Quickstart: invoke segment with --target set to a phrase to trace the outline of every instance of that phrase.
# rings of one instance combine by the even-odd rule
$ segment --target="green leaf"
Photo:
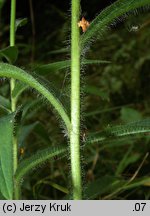
[[[133,146],[130,146],[129,150],[127,152],[124,156],[123,158],[119,164],[117,168],[116,173],[117,177],[119,175],[124,171],[126,167],[135,162],[140,158],[140,154],[134,153],[132,153]]]
[[[61,48],[61,49],[49,51],[47,54],[47,55],[54,54],[58,54],[67,53],[71,51],[67,48]]]
[[[89,112],[86,113],[85,116],[88,117],[101,114],[114,111],[123,108],[121,107],[125,107],[123,106],[115,106],[117,107],[113,107],[100,110],[96,110]],[[125,106],[129,106],[130,105],[125,105]]]
[[[87,143],[102,142],[117,138],[125,137],[125,136],[141,134],[149,133],[150,131],[150,119],[146,119],[144,120],[143,120],[126,124],[124,125],[115,126],[106,128],[106,129],[100,132],[98,132],[93,135],[88,137],[87,139]]]
[[[69,68],[71,64],[71,61],[69,60],[64,60],[66,61],[61,61],[48,64],[39,66],[34,69],[36,73],[43,75],[46,75],[52,72],[53,72],[64,69]],[[80,63],[84,65],[93,64],[106,64],[110,63],[109,61],[99,60],[84,60]]]
[[[104,176],[100,179],[96,180],[93,182],[89,184],[84,188],[86,188],[84,194],[84,199],[94,199],[98,197],[99,196],[101,196],[110,192],[116,188],[120,187],[122,185],[122,181],[118,178],[111,176]]]
[[[123,107],[121,110],[121,119],[125,122],[127,123],[130,122],[142,119],[142,117],[141,113],[134,109],[133,108]]]
[[[12,150],[12,146],[13,128],[13,120],[14,116],[12,114],[1,118],[0,119],[0,191],[3,196],[7,199],[12,199],[13,197],[13,173],[12,160],[13,162],[12,155],[13,155]]]
[[[9,100],[4,97],[0,95],[0,108],[1,108],[9,113],[11,110],[11,105]]]
[[[20,183],[20,182],[24,175],[25,175],[29,172],[30,172],[38,166],[43,164],[47,161],[55,157],[56,156],[60,156],[65,155],[67,151],[67,147],[61,146],[57,146],[59,147],[49,147],[42,150],[37,151],[37,153],[36,153],[29,158],[22,160],[18,167],[17,171],[16,172],[16,178],[15,178],[18,183]]]
[[[97,39],[98,37],[99,36],[106,31],[108,26],[115,21],[121,16],[133,10],[135,10],[143,6],[148,6],[150,3],[150,1],[148,0],[119,0],[109,6],[100,13],[90,24],[90,25],[85,33],[82,35],[81,40],[81,44],[82,48],[87,46],[91,41]]]
[[[36,187],[40,185],[41,184],[48,185],[66,194],[68,193],[68,189],[67,188],[60,185],[52,181],[50,181],[50,179],[45,178],[40,180],[34,185],[33,190],[34,192],[36,188]],[[37,194],[33,195],[36,196],[36,195]]]
[[[111,199],[117,196],[118,194],[130,189],[132,189],[141,186],[149,186],[150,178],[148,177],[143,177],[136,180],[130,182],[130,178],[129,180],[120,179],[115,177],[109,176],[105,176],[93,182],[86,186],[85,194],[85,198],[83,199],[93,199],[103,195],[104,197],[104,199]]]
[[[35,113],[39,111],[39,109],[40,109],[44,106],[46,105],[42,102],[42,99],[38,99],[40,98],[30,101],[26,102],[23,106],[23,119],[27,119],[32,118]]]
[[[85,65],[96,64],[110,64],[111,62],[110,61],[102,60],[93,60],[83,59],[85,60],[81,61],[81,65]]]
[[[3,57],[10,63],[12,64],[15,63],[16,59],[17,61],[18,55],[18,50],[16,46],[10,46],[12,47],[8,47],[4,49],[0,50],[0,59]]]
[[[20,125],[18,136],[18,140],[19,146],[24,146],[24,143],[29,134],[31,133],[38,123],[39,122],[35,122],[32,124],[26,125],[21,127]]]
[[[6,199],[1,193],[0,191],[0,200],[6,200]]]
[[[23,91],[27,89],[28,85],[18,81],[18,82],[15,83],[15,88],[13,89],[12,96],[17,99],[21,94]]]
[[[70,129],[70,119],[64,107],[57,97],[55,97],[52,93],[53,91],[45,85],[43,81],[37,77],[32,76],[34,75],[29,74],[23,70],[19,68],[12,65],[7,64],[3,63],[0,63],[0,77],[4,77],[13,78],[21,81],[25,83],[36,90],[49,101],[49,102],[55,109],[65,124],[66,127],[69,133]]]
[[[105,149],[111,149],[111,148],[113,149],[117,147],[120,148],[123,146],[129,146],[133,145],[135,141],[140,137],[138,136],[139,137],[135,136],[137,137],[132,138],[134,137],[119,138],[115,139],[107,139],[103,141],[99,141],[98,144],[100,144],[99,150],[101,151]],[[88,141],[85,145],[93,144],[95,142],[88,143]]]
[[[131,179],[128,180],[123,182],[122,185],[121,185],[117,188],[116,189],[116,190],[112,192],[113,193],[107,196],[109,199],[113,199],[111,198],[113,197],[127,190],[128,190],[139,187],[140,186],[149,186],[150,179],[147,175],[146,177],[142,177],[131,181]]]
[[[113,190],[121,186],[122,186],[123,182],[122,179],[117,178],[117,177],[106,175],[107,176],[102,176],[101,178],[94,181],[86,185],[85,186],[85,190],[83,192],[83,199],[86,200],[94,199],[101,196],[105,194],[107,194]],[[70,194],[69,194],[64,197],[65,201],[67,199],[72,199]]]
[[[16,19],[16,23],[15,30],[17,31],[18,28],[23,26],[27,24],[28,20],[27,18],[18,18],[20,19]]]
[[[125,186],[125,189],[130,189],[141,186],[150,186],[150,177],[148,176],[144,176],[146,177],[142,177],[136,180]]]
[[[39,122],[37,121],[33,123],[28,125],[22,126],[20,126],[18,134],[18,140],[19,146],[24,146],[25,144],[25,142],[30,133],[33,132],[37,134],[38,136],[38,137],[42,138],[43,141],[47,144],[51,143],[50,142],[50,140],[48,134],[46,130],[42,124]]]

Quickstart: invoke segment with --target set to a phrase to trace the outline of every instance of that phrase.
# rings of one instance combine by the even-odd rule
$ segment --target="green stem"
[[[80,154],[80,34],[78,25],[80,12],[80,0],[72,0],[72,13],[71,34],[71,127],[70,136],[71,166],[71,172],[73,191],[73,198],[74,200],[78,200],[82,199],[82,184],[81,175]]]
[[[19,200],[20,198],[20,193],[21,195],[20,188],[21,190],[20,184],[19,184],[15,182],[14,194],[14,198],[15,200]]]
[[[11,0],[11,9],[10,26],[10,46],[15,46],[15,27],[16,11],[16,0]],[[17,171],[18,161],[18,148],[17,137],[15,136],[13,136],[13,173],[15,176],[16,169]],[[10,87],[11,103],[11,111],[14,112],[15,112],[16,108],[16,98],[14,98],[12,94],[13,90],[15,87],[15,79],[12,78],[10,81]],[[16,188],[15,183],[14,185],[14,199],[20,198],[17,196],[16,198],[16,192],[15,194]],[[15,182],[15,180],[13,181]]]
[[[11,0],[11,10],[10,25],[10,46],[14,46],[15,44],[15,26],[16,12],[16,0]]]

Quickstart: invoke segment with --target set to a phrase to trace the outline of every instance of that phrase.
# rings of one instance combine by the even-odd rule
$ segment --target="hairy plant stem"
[[[15,46],[15,27],[16,11],[16,0],[11,0],[11,9],[10,26],[10,46]],[[18,159],[18,147],[17,138],[14,134],[13,139],[13,173],[15,176],[16,169],[17,171]],[[11,104],[11,111],[14,112],[15,112],[16,108],[16,98],[13,97],[12,92],[13,94],[13,90],[15,87],[15,79],[11,78],[10,83],[10,88]],[[16,191],[15,178],[14,180],[14,199],[18,199],[19,198],[17,194],[16,196]]]
[[[78,24],[80,12],[80,0],[72,0],[72,5],[71,12],[72,10],[71,27],[71,126],[70,137],[70,141],[71,169],[72,185],[73,189],[73,199],[76,200],[81,200],[82,198],[82,185],[81,174],[80,153],[80,34]]]

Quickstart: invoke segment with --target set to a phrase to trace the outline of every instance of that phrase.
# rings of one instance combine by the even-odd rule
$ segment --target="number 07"
[[[135,211],[144,211],[144,209],[146,205],[146,203],[135,203]]]

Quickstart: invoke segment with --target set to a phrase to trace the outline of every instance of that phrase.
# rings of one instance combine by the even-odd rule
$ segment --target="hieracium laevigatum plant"
[[[41,66],[34,69],[35,73],[29,73],[22,69],[14,65],[18,55],[17,45],[15,42],[16,29],[26,21],[16,19],[16,0],[11,0],[10,25],[10,46],[0,51],[1,62],[0,65],[0,78],[10,78],[10,107],[5,104],[3,98],[0,96],[0,104],[1,109],[4,109],[6,114],[0,118],[0,195],[1,199],[22,199],[21,191],[22,179],[35,168],[56,156],[58,157],[65,156],[69,153],[70,163],[70,187],[67,195],[68,199],[72,199],[76,200],[94,198],[93,194],[100,194],[102,189],[100,188],[96,191],[91,187],[84,186],[82,182],[81,142],[85,143],[83,149],[95,142],[99,142],[109,141],[133,134],[138,134],[150,132],[150,120],[147,119],[129,124],[107,128],[95,136],[85,138],[81,140],[81,134],[83,134],[81,124],[81,86],[81,69],[82,65],[91,64],[107,64],[107,61],[85,59],[86,52],[89,50],[91,45],[104,33],[108,31],[108,27],[113,23],[117,21],[122,17],[127,17],[128,14],[133,13],[140,8],[148,8],[150,4],[150,0],[119,0],[107,7],[96,16],[94,20],[90,23],[81,17],[81,13],[80,0],[71,0],[71,42],[69,48],[71,54],[70,59]],[[24,107],[19,107],[17,103],[20,96],[27,88],[32,88],[45,99],[55,112],[54,115],[59,116],[59,121],[61,125],[61,129],[65,130],[67,135],[66,140],[67,145],[50,146],[47,148],[38,151],[33,155],[20,161],[18,160],[19,136],[17,132],[22,123]],[[70,68],[71,81],[70,102],[70,112],[67,111],[64,104],[59,100],[50,86],[48,86],[39,74],[40,71],[46,69],[45,72],[50,70],[55,66],[58,70],[62,68]],[[109,189],[114,180],[107,177],[108,187]],[[117,188],[122,187],[129,187],[131,182],[120,186],[120,181]],[[7,61],[9,63],[3,63],[3,58]],[[101,181],[106,181],[104,176]],[[82,28],[82,34],[80,28]]]

